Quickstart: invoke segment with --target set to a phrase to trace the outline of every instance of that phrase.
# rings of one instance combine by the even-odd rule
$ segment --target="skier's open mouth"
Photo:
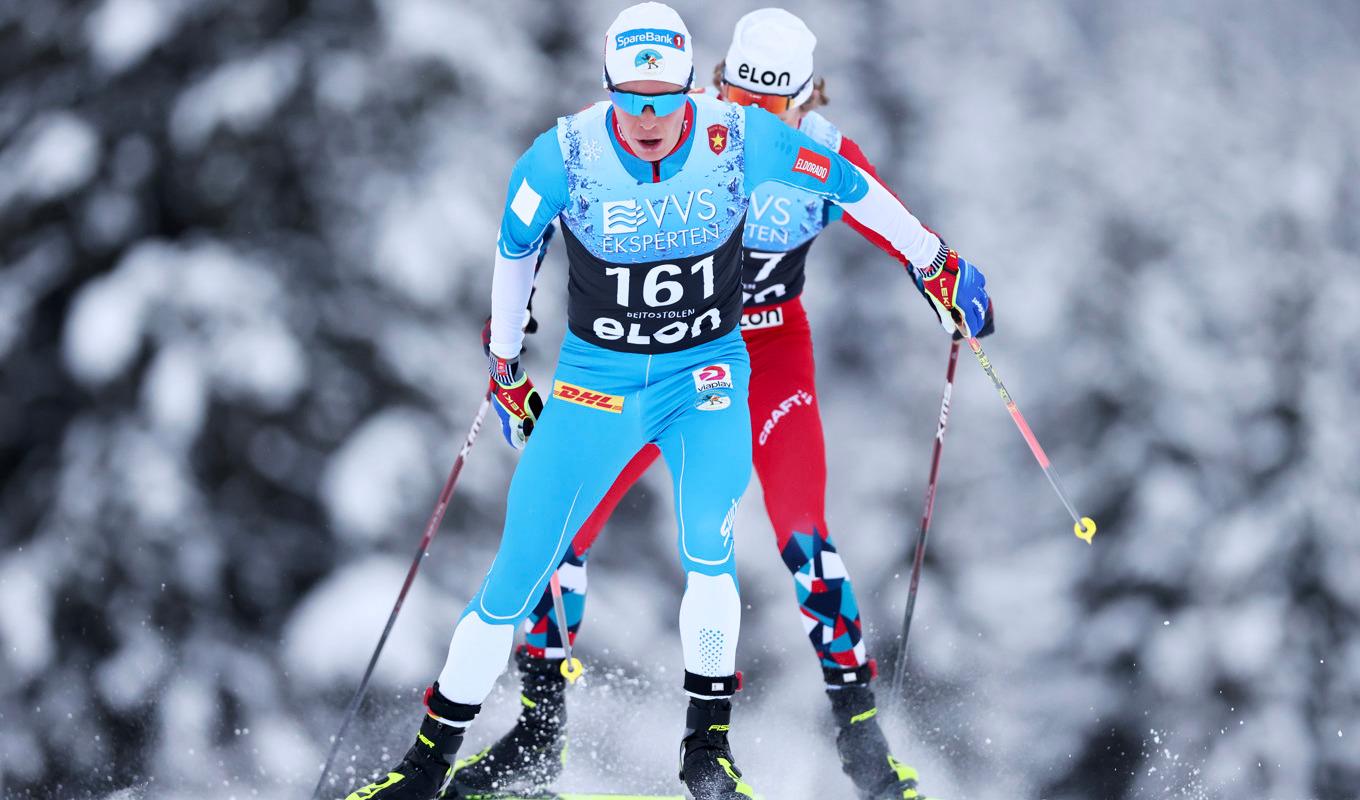
[[[640,146],[645,149],[653,149],[659,147],[662,141],[662,138],[639,138],[637,141]]]

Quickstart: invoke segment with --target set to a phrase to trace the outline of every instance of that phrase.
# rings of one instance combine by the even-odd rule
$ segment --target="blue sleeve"
[[[747,193],[761,183],[772,180],[806,190],[825,197],[837,203],[850,203],[862,199],[867,193],[867,183],[858,168],[842,156],[760,108],[747,106],[745,117],[745,179]]]
[[[517,162],[510,177],[497,247],[501,255],[511,259],[519,259],[535,253],[538,249],[545,230],[566,205],[568,198],[567,178],[555,127],[539,136]]]

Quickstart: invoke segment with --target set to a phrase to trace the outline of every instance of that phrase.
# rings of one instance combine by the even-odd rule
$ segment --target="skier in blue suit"
[[[692,43],[681,17],[664,3],[647,2],[621,11],[606,36],[604,82],[611,98],[565,118],[535,140],[511,173],[493,275],[490,351],[491,390],[507,441],[525,449],[510,485],[502,543],[493,564],[455,629],[446,664],[426,695],[426,713],[411,750],[383,779],[352,792],[348,800],[425,800],[447,792],[447,775],[467,728],[507,663],[517,625],[530,613],[575,535],[632,456],[647,443],[657,444],[672,474],[685,590],[679,616],[689,706],[681,753],[681,778],[696,800],[737,800],[754,794],[737,769],[728,742],[740,612],[734,553],[734,518],[752,468],[747,394],[751,365],[740,333],[743,224],[752,188],[774,179],[841,204],[911,264],[944,319],[954,318],[967,332],[982,328],[988,306],[984,277],[922,225],[874,178],[829,148],[766,112],[688,93],[694,82]],[[519,357],[540,242],[552,220],[560,220],[569,262],[568,330],[546,404],[521,368]]]

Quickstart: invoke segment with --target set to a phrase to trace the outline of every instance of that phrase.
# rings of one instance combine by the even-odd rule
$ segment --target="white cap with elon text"
[[[688,30],[678,13],[664,3],[644,2],[623,10],[609,27],[606,38],[604,60],[606,88],[611,80],[614,85],[637,80],[652,80],[665,82],[688,88],[693,80],[693,51]]]
[[[793,106],[800,105],[810,97],[813,89],[813,54],[817,39],[801,18],[781,8],[762,8],[746,14],[736,24],[725,61],[723,79],[727,83],[756,93],[794,96]]]

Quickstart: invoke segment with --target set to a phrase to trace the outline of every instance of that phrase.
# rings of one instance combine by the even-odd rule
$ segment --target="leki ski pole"
[[[1053,489],[1073,520],[1075,535],[1090,544],[1096,531],[1096,523],[1089,517],[1080,516],[1068,498],[1048,457],[1042,448],[975,337],[965,337],[981,366],[993,383],[1034,456],[1043,470]]]
[[[564,659],[561,664],[560,671],[563,676],[569,683],[573,683],[584,674],[584,665],[572,655],[572,644],[566,614],[559,574],[555,571],[551,576],[550,585],[556,622],[564,651]]]
[[[477,437],[491,401],[488,393],[483,398],[463,445],[458,454],[425,528],[419,546],[386,624],[369,661],[359,686],[344,714],[340,728],[335,737],[312,795],[313,800],[318,800],[324,788],[325,781],[349,725],[355,716],[365,694],[378,660],[430,544],[441,523],[450,501],[453,491],[466,459]]]
[[[941,459],[944,436],[947,425],[954,379],[960,348],[960,341],[955,339],[951,344],[945,385],[933,450],[923,514],[916,542],[902,633],[892,684],[892,696],[895,701],[901,701],[907,661],[907,643],[916,600],[928,533],[931,522]]]

